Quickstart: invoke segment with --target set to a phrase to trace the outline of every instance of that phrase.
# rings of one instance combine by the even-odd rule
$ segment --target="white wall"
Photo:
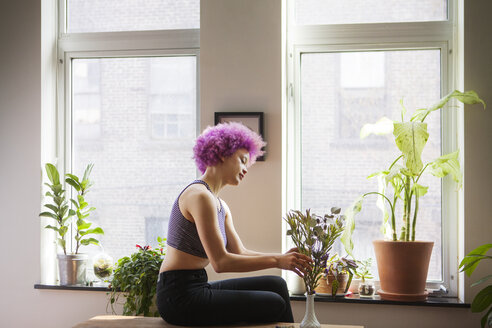
[[[40,128],[40,92],[42,82],[40,78],[40,2],[36,0],[9,1],[0,12],[0,225],[0,248],[3,256],[0,277],[3,294],[0,298],[0,327],[69,327],[92,316],[105,313],[107,297],[104,292],[85,292],[34,290],[33,285],[39,281],[39,219],[41,167]],[[280,41],[281,19],[281,0],[202,0],[201,27],[201,119],[202,127],[213,123],[213,111],[264,111],[266,116],[266,139],[269,143],[266,162],[255,164],[240,188],[225,190],[222,195],[228,202],[233,211],[237,229],[248,247],[264,251],[279,251],[281,243],[281,46]],[[489,171],[492,154],[490,145],[492,116],[491,109],[465,112],[465,218],[465,252],[481,244],[490,242],[491,228],[487,205],[491,203],[489,187],[492,177]],[[368,327],[455,327],[478,326],[479,315],[473,315],[466,309],[428,308],[409,306],[368,305],[316,303],[318,317],[322,323],[362,324]],[[492,9],[492,4],[487,0],[466,1],[465,60],[465,89],[474,89],[491,105],[492,72],[489,62],[492,40],[488,32],[492,27],[488,15]],[[304,302],[293,302],[296,320],[300,321],[304,312]],[[467,291],[467,300],[475,291]]]

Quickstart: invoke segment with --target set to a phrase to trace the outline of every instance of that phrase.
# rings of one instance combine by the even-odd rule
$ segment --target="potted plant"
[[[149,316],[157,317],[159,314],[155,306],[156,284],[161,264],[165,255],[164,248],[164,243],[166,239],[158,237],[159,248],[153,249],[149,246],[144,246],[136,245],[137,251],[129,256],[119,259],[116,264],[110,286],[111,290],[108,303],[111,307],[113,314],[116,314],[114,305],[122,294],[125,298],[125,302],[123,306],[123,315]]]
[[[334,243],[344,230],[344,216],[340,214],[341,208],[333,207],[330,214],[327,214],[322,217],[312,213],[308,208],[305,213],[297,210],[290,211],[286,216],[285,220],[288,225],[287,235],[290,236],[294,244],[299,252],[310,257],[313,261],[311,267],[303,277],[307,295],[306,310],[306,314],[300,325],[301,328],[316,327],[321,327],[314,313],[314,300],[315,290],[322,276],[322,272],[326,267],[326,262],[330,251]]]
[[[403,121],[406,110],[402,105],[401,122],[383,118],[375,124],[366,124],[361,131],[361,139],[371,134],[382,134],[393,132],[396,145],[401,153],[389,166],[386,170],[372,174],[368,177],[379,177],[379,191],[366,193],[357,200],[353,207],[352,215],[347,216],[347,225],[353,230],[354,224],[354,215],[360,211],[363,199],[370,195],[377,195],[379,207],[383,210],[383,231],[389,231],[392,240],[377,240],[373,242],[375,250],[381,287],[378,292],[382,299],[402,301],[424,301],[427,297],[425,286],[433,242],[415,241],[415,231],[419,209],[419,199],[427,193],[428,187],[422,185],[418,182],[424,173],[429,173],[439,178],[449,175],[461,186],[461,175],[458,156],[458,151],[443,155],[431,162],[423,164],[421,158],[422,151],[428,139],[427,124],[423,121],[431,112],[441,109],[453,98],[466,104],[485,104],[474,91],[460,92],[456,90],[445,96],[432,106],[421,109],[417,109],[409,121]],[[398,233],[395,212],[398,204],[402,206],[402,217],[399,235]],[[345,246],[350,248],[348,241],[342,239]],[[389,215],[383,203],[387,204],[390,210]]]
[[[317,289],[316,288],[316,293],[328,294],[333,297],[338,296],[344,296],[346,295],[351,284],[354,273],[357,267],[356,261],[349,259],[346,257],[341,257],[336,253],[327,260],[327,265],[324,271],[323,276]]]
[[[60,280],[60,285],[84,285],[86,282],[86,271],[87,255],[79,253],[80,245],[99,244],[99,240],[87,236],[93,234],[104,234],[103,228],[97,227],[91,229],[92,223],[86,221],[92,211],[96,208],[88,207],[88,203],[85,200],[85,196],[92,184],[89,178],[93,165],[88,165],[81,181],[77,176],[70,174],[66,174],[67,177],[65,181],[77,191],[77,195],[75,199],[69,199],[75,209],[69,208],[66,195],[60,180],[60,176],[57,168],[52,164],[48,163],[44,166],[50,183],[44,183],[52,190],[45,193],[53,201],[44,205],[49,211],[41,212],[39,216],[51,218],[55,221],[56,225],[48,225],[44,228],[55,230],[58,236],[57,240],[58,244],[63,250],[63,254],[57,254]],[[71,229],[76,241],[75,251],[71,248],[67,254],[67,234]]]
[[[481,290],[474,298],[471,305],[471,312],[482,312],[487,310],[486,314],[481,319],[481,327],[492,327],[492,285],[488,285]],[[486,259],[488,260],[492,259],[492,256],[485,255],[490,248],[492,248],[492,244],[486,244],[476,248],[464,257],[459,266],[461,272],[465,272],[470,277],[476,268],[481,261]],[[473,287],[485,282],[492,277],[492,274],[491,274],[470,285]]]
[[[370,280],[374,278],[371,272],[372,260],[373,259],[369,258],[361,261],[357,261],[358,267],[355,272],[355,277],[361,280],[358,287],[359,296],[364,298],[365,297],[371,297],[375,294],[375,289],[374,285]]]

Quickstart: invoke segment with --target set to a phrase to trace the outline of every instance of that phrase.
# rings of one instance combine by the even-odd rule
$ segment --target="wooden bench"
[[[177,326],[169,324],[160,318],[135,316],[126,316],[104,315],[96,316],[84,322],[78,324],[73,328],[185,328],[182,326]],[[265,328],[288,327],[292,327],[299,328],[299,323],[292,324],[290,323],[272,323],[270,324],[257,325],[227,326],[230,327]],[[332,325],[323,324],[322,323],[321,328],[363,328],[363,326]],[[219,328],[223,328],[226,326],[222,326]]]

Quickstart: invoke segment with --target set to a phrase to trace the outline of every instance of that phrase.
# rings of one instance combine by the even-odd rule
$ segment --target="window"
[[[416,109],[430,105],[453,88],[453,32],[454,2],[442,0],[394,1],[389,4],[383,1],[335,1],[307,1],[293,0],[287,2],[287,93],[286,131],[285,210],[311,208],[316,214],[328,213],[331,206],[346,208],[362,193],[377,190],[377,182],[366,177],[389,166],[396,153],[393,136],[372,136],[362,141],[359,136],[361,127],[366,123],[373,123],[383,116],[395,119],[400,117],[401,98],[410,115]],[[456,194],[451,193],[452,184],[426,175],[425,185],[429,186],[429,193],[420,200],[427,202],[419,213],[420,221],[417,227],[417,239],[435,241],[428,277],[429,289],[444,283],[454,294],[458,288],[449,267],[455,267],[455,247],[448,247],[455,232],[453,222],[457,222]],[[375,258],[371,240],[380,239],[381,212],[369,198],[364,204],[363,210],[357,217],[357,227],[353,236],[355,245],[354,254],[358,259]],[[428,117],[430,138],[423,155],[424,160],[431,160],[451,150],[455,140],[452,112],[443,112]],[[342,251],[342,245],[335,245],[335,251]],[[378,271],[374,260],[373,272]]]
[[[50,113],[57,118],[58,139],[49,146],[55,150],[53,161],[57,161],[60,171],[81,175],[89,162],[94,164],[91,176],[94,185],[86,198],[91,206],[97,207],[88,220],[105,229],[105,234],[98,237],[104,250],[116,260],[135,251],[135,244],[156,245],[157,236],[166,237],[168,217],[173,203],[182,186],[186,185],[197,173],[194,163],[190,160],[198,125],[199,4],[199,0],[179,1],[175,0],[135,2],[130,0],[116,1],[59,0],[59,11],[57,112]],[[93,254],[101,250],[92,245],[84,248],[83,252]]]

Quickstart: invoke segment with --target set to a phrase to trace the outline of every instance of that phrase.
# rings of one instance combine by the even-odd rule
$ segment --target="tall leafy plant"
[[[45,196],[52,198],[53,204],[47,204],[43,205],[50,211],[41,212],[39,216],[50,218],[54,220],[56,225],[46,225],[45,228],[54,230],[58,234],[57,242],[62,249],[65,255],[67,254],[66,247],[66,236],[70,226],[70,219],[75,213],[71,208],[70,210],[65,195],[65,191],[62,184],[60,182],[60,178],[59,173],[55,166],[49,163],[44,166],[48,177],[51,183],[44,183],[52,190],[46,192]]]
[[[475,297],[472,302],[471,307],[472,312],[480,312],[487,311],[481,320],[481,327],[492,327],[492,284],[490,284],[483,288]],[[492,248],[492,244],[486,244],[476,248],[464,257],[460,264],[459,268],[469,276],[471,275],[482,260],[491,260],[492,256],[486,255],[487,251]],[[489,274],[471,285],[473,287],[483,283],[492,278],[492,274]]]
[[[292,240],[299,252],[310,257],[314,261],[303,278],[308,296],[314,294],[327,263],[328,257],[334,243],[344,230],[344,216],[340,214],[341,208],[333,207],[330,214],[325,214],[324,217],[318,216],[307,209],[305,213],[297,210],[290,211],[286,216],[285,220],[289,227],[287,234]]]
[[[406,110],[401,100],[401,121],[393,121],[384,117],[374,124],[365,124],[361,130],[361,138],[365,138],[371,134],[384,134],[393,133],[396,145],[400,152],[396,159],[384,170],[373,174],[368,177],[378,177],[379,187],[377,192],[368,192],[358,199],[353,207],[358,210],[352,211],[347,224],[354,225],[353,217],[360,211],[363,199],[369,195],[378,195],[377,205],[383,212],[383,233],[391,236],[392,241],[414,241],[419,209],[419,199],[427,193],[428,187],[420,184],[420,179],[425,172],[440,178],[450,175],[460,187],[462,182],[459,160],[459,151],[443,155],[432,161],[425,164],[422,162],[421,155],[429,137],[425,120],[429,114],[442,108],[453,98],[465,104],[482,104],[485,109],[485,104],[474,91],[462,92],[455,90],[441,99],[435,104],[427,108],[417,109],[412,116],[409,121],[404,121]],[[395,213],[399,201],[401,201],[402,211],[402,224],[398,235]],[[389,205],[390,212],[386,211],[385,202]]]
[[[87,245],[92,244],[99,245],[99,241],[92,237],[86,238],[87,235],[92,234],[103,234],[104,232],[102,228],[98,227],[91,229],[92,223],[85,220],[89,217],[91,211],[95,211],[95,207],[89,207],[85,199],[85,197],[93,183],[89,179],[90,174],[94,165],[90,163],[86,168],[82,179],[80,182],[78,177],[72,174],[67,174],[66,182],[74,188],[77,192],[76,198],[70,200],[74,206],[76,218],[76,233],[75,237],[76,243],[76,249],[75,253],[77,254],[81,245]]]
[[[85,199],[85,196],[93,184],[90,180],[89,177],[93,167],[93,163],[88,165],[81,180],[75,175],[67,173],[65,182],[74,188],[77,193],[76,199],[69,199],[74,208],[70,208],[67,198],[65,194],[66,191],[60,181],[60,175],[57,169],[53,164],[47,163],[45,166],[48,178],[51,183],[45,183],[51,190],[44,195],[50,197],[53,203],[48,203],[43,206],[50,210],[43,212],[38,215],[41,216],[51,218],[55,220],[56,225],[48,225],[44,227],[53,230],[57,232],[58,236],[57,240],[65,255],[67,254],[67,235],[72,225],[76,243],[74,252],[71,247],[70,252],[78,255],[80,246],[92,244],[99,245],[99,241],[95,238],[87,238],[86,236],[90,234],[104,234],[103,228],[98,227],[90,229],[93,223],[86,221],[90,214],[95,208],[89,206]]]

